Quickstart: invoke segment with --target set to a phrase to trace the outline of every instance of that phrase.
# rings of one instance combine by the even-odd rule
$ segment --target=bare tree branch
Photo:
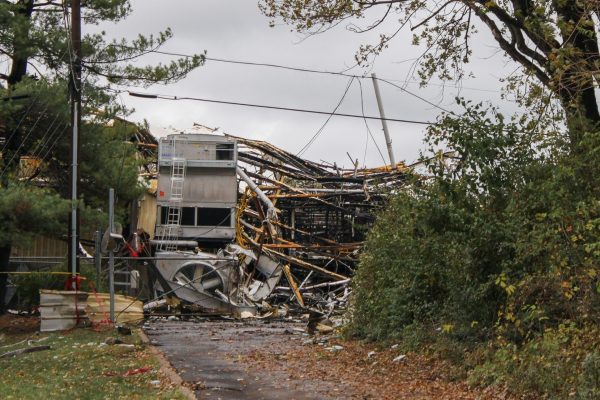
[[[525,67],[525,68],[534,73],[537,78],[545,85],[549,85],[551,81],[549,76],[540,68],[521,53],[508,41],[504,37],[501,30],[497,25],[487,14],[482,8],[474,4],[472,7],[473,12],[488,26],[497,42],[499,43],[500,47],[510,55],[514,59]]]
[[[429,21],[437,15],[445,8],[450,4],[461,0],[449,0],[446,2],[436,10],[433,12],[426,18],[411,28],[411,31],[413,31],[428,23]]]
[[[373,24],[370,26],[364,29],[358,28],[358,26],[357,25],[357,29],[349,29],[357,33],[364,33],[372,30],[376,28],[382,24],[385,20],[389,14],[392,9],[393,5],[394,4],[389,4],[385,13],[382,17]]]

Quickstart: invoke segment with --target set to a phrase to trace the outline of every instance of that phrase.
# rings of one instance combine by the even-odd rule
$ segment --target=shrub
[[[597,376],[593,373],[597,355],[582,339],[600,320],[600,135],[596,132],[583,132],[578,147],[564,147],[560,139],[540,141],[520,123],[506,123],[501,115],[466,104],[465,116],[449,118],[429,131],[429,143],[433,146],[444,144],[454,150],[455,161],[451,165],[437,156],[423,162],[431,173],[429,179],[416,178],[407,189],[395,195],[381,213],[368,237],[355,279],[349,333],[357,337],[375,340],[403,339],[413,346],[427,344],[440,349],[465,348],[490,347],[473,376],[477,382],[503,384],[521,391],[554,398],[595,395]],[[455,351],[445,351],[457,359]]]
[[[30,311],[38,307],[40,303],[40,297],[39,293],[40,289],[58,290],[62,290],[64,287],[65,276],[48,273],[35,273],[37,274],[25,275],[18,275],[11,279],[16,286],[16,295],[19,304],[19,308],[24,311]]]
[[[527,341],[523,346],[508,343],[493,350],[489,359],[484,363],[474,368],[469,378],[470,383],[476,385],[502,385],[515,394],[528,394],[532,398],[563,399],[567,398],[588,399],[597,399],[600,392],[600,358],[594,350],[600,344],[599,337],[600,331],[595,327],[580,328],[573,324],[561,324],[558,328],[548,329],[544,334]]]

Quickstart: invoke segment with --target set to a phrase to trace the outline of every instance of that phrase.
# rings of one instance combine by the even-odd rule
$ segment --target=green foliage
[[[504,301],[506,294],[495,282],[496,278],[510,263],[515,251],[512,239],[519,222],[503,218],[502,213],[513,200],[515,178],[534,157],[533,151],[527,144],[528,136],[520,135],[517,124],[506,124],[498,114],[495,121],[488,118],[486,110],[468,106],[465,119],[448,118],[444,125],[429,132],[431,146],[449,142],[455,152],[455,165],[450,167],[438,157],[431,158],[427,166],[433,175],[432,179],[424,181],[416,180],[408,191],[401,192],[391,200],[388,208],[383,212],[369,237],[355,282],[356,290],[355,326],[369,336],[380,338],[396,335],[407,325],[417,323],[439,328],[446,326],[447,333],[461,338],[486,335],[496,319],[497,307]],[[384,326],[370,327],[379,320],[386,321]],[[368,315],[381,315],[382,318],[371,319]]]
[[[561,324],[557,328],[549,329],[541,336],[529,341],[520,347],[513,344],[508,344],[497,349],[490,359],[475,368],[469,376],[470,383],[474,385],[505,385],[513,393],[527,394],[531,398],[541,398],[559,399],[572,398],[584,400],[597,399],[600,394],[599,357],[596,350],[600,344],[597,327],[578,328],[573,324]]]
[[[19,304],[18,304],[21,311],[30,311],[40,305],[40,289],[53,290],[63,290],[66,277],[65,275],[60,275],[49,273],[36,273],[29,275],[22,274],[12,276],[11,281],[16,287],[16,294]],[[66,268],[62,268],[63,272]]]
[[[0,236],[0,244],[10,245],[40,233],[63,236],[66,205],[54,206],[59,197],[69,198],[70,136],[69,82],[72,76],[70,65],[73,59],[72,48],[65,18],[66,7],[60,2],[19,1],[0,1],[0,52],[7,57],[6,74],[0,73],[0,96],[15,99],[0,102],[0,125],[6,133],[6,143],[2,144],[0,163],[0,187],[3,192],[15,191],[17,187],[43,186],[45,190],[37,192],[39,207],[32,207],[30,222],[21,218],[23,204],[16,202],[12,196],[0,200],[0,215],[8,216]],[[114,85],[123,84],[144,86],[155,83],[169,83],[181,79],[189,72],[203,63],[203,54],[177,59],[165,64],[145,65],[141,57],[161,47],[172,37],[171,29],[153,35],[139,35],[132,40],[108,40],[105,32],[84,35],[82,42],[83,81],[82,86],[82,122],[79,147],[80,184],[79,188],[82,231],[84,237],[101,225],[106,225],[105,207],[109,188],[114,188],[117,194],[117,218],[124,219],[128,203],[142,192],[137,175],[142,160],[129,140],[137,126],[123,122],[120,118],[130,112],[118,101]],[[131,10],[129,0],[91,0],[82,3],[83,24],[117,22],[127,17]],[[24,174],[20,165],[23,155],[40,161],[32,173]]]
[[[369,235],[354,284],[354,295],[350,333],[362,338],[378,340],[401,339],[415,346],[427,344],[451,354],[442,348],[471,348],[489,343],[487,370],[479,382],[504,384],[517,390],[562,398],[566,390],[584,393],[578,386],[592,385],[576,382],[584,357],[592,350],[580,340],[600,318],[600,245],[598,240],[600,225],[600,158],[600,135],[593,131],[581,133],[581,143],[573,150],[560,134],[541,134],[526,121],[508,121],[494,111],[464,103],[465,115],[446,117],[441,124],[430,129],[428,140],[433,157],[424,161],[430,173],[428,178],[416,178],[410,187],[394,196]],[[445,146],[452,151],[450,159],[439,157],[437,146]],[[585,382],[594,382],[594,374],[588,374]],[[558,384],[567,378],[570,386]],[[586,366],[595,363],[592,355]],[[516,379],[527,383],[516,385]]]
[[[580,399],[591,400],[600,398],[600,355],[597,351],[586,354],[581,366],[581,373],[578,382],[578,387],[579,389],[578,394]]]
[[[40,305],[40,289],[53,290],[64,290],[64,286],[66,281],[70,276],[64,273],[66,269],[66,262],[41,271],[35,271],[31,273],[13,274],[10,277],[11,283],[16,286],[16,295],[20,311],[30,311],[36,308]],[[94,264],[86,262],[82,262],[80,267],[82,280],[81,286],[81,290],[91,293],[94,289],[98,292],[108,292],[108,285],[105,278],[100,280],[100,287],[95,287],[95,268]]]
[[[70,204],[49,190],[37,188],[29,185],[12,185],[6,188],[0,188],[0,219],[2,223],[2,229],[0,229],[0,246],[12,243],[22,243],[32,239],[35,234],[52,234],[64,230]]]

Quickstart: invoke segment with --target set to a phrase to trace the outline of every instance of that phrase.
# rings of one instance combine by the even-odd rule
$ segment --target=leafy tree
[[[413,43],[423,45],[427,50],[419,60],[418,73],[424,83],[434,76],[444,80],[459,79],[466,73],[465,65],[470,61],[473,51],[469,40],[482,29],[488,29],[499,47],[513,60],[521,66],[526,77],[511,77],[512,89],[524,83],[528,84],[525,95],[519,99],[529,105],[534,99],[544,110],[548,101],[544,95],[545,90],[560,102],[566,116],[573,147],[579,143],[583,131],[600,123],[600,117],[593,80],[598,79],[600,56],[598,44],[598,20],[600,16],[600,1],[594,0],[341,0],[260,0],[262,12],[273,20],[280,19],[294,26],[297,31],[312,34],[321,32],[344,21],[355,21],[348,28],[356,32],[378,30],[386,19],[398,19],[398,28],[394,33],[382,32],[378,43],[363,45],[357,55],[358,63],[368,62],[370,56],[379,54],[402,29],[410,29],[414,34]],[[378,10],[382,15],[364,28],[357,27],[357,22],[369,17]]]
[[[69,33],[70,20],[68,2],[39,0],[0,0],[0,56],[8,65],[6,74],[0,74],[0,95],[6,101],[0,101],[0,140],[1,151],[0,166],[0,197],[8,199],[0,203],[0,217],[19,216],[15,209],[23,205],[9,200],[19,196],[38,203],[24,216],[37,222],[26,222],[21,218],[3,220],[0,241],[0,270],[6,270],[12,244],[26,242],[35,232],[62,236],[67,224],[58,223],[67,215],[60,198],[66,198],[68,193],[69,148],[70,126],[68,89],[74,52]],[[96,210],[104,208],[108,187],[114,187],[119,196],[118,211],[122,214],[124,206],[141,192],[136,173],[141,162],[134,147],[128,140],[136,126],[120,123],[119,117],[127,116],[129,111],[117,100],[120,85],[148,85],[175,82],[203,63],[204,55],[172,60],[168,64],[144,65],[140,57],[156,50],[173,36],[169,28],[154,35],[140,35],[133,40],[107,40],[105,32],[84,35],[81,42],[83,71],[82,94],[82,122],[80,142],[80,205],[83,230],[96,228],[102,214]],[[89,0],[81,3],[83,24],[122,21],[132,11],[129,0]],[[19,166],[24,155],[39,161],[33,174],[23,175]],[[0,310],[4,285],[0,273]],[[33,186],[44,186],[42,191]]]
[[[349,332],[365,339],[402,339],[404,344],[429,342],[444,353],[465,357],[465,349],[477,347],[473,381],[504,385],[509,392],[520,391],[536,398],[594,398],[598,375],[592,372],[598,357],[600,308],[599,180],[600,116],[595,90],[600,63],[598,40],[600,1],[594,0],[261,0],[262,11],[274,21],[280,18],[301,32],[314,35],[345,21],[353,31],[382,30],[384,20],[398,19],[396,32],[381,32],[380,42],[361,46],[357,54],[358,63],[368,63],[404,28],[413,31],[413,42],[427,49],[418,62],[418,73],[424,84],[435,75],[442,80],[462,79],[473,54],[470,39],[485,28],[505,55],[521,66],[522,75],[507,77],[507,90],[512,90],[528,115],[510,120],[493,110],[462,102],[464,113],[443,116],[428,130],[429,158],[422,159],[431,174],[414,180],[412,186],[394,195],[369,235],[354,282],[354,298]],[[452,159],[437,157],[440,148],[454,152]],[[379,11],[381,16],[360,28],[357,21],[365,21]]]
[[[31,0],[2,0],[0,4],[0,52],[9,62],[9,74],[0,74],[0,78],[10,92],[18,91],[25,78],[63,84],[69,81],[71,64],[73,57],[69,33],[69,9],[63,2]],[[203,55],[174,60],[167,64],[139,66],[138,58],[159,48],[172,36],[171,30],[167,29],[159,34],[147,36],[140,35],[134,40],[107,40],[105,32],[85,35],[82,39],[82,54],[85,80],[83,86],[84,115],[91,112],[104,111],[105,120],[109,120],[115,113],[125,113],[123,107],[116,102],[115,85],[122,84],[149,85],[155,83],[167,83],[179,80],[190,71],[203,63]],[[83,2],[82,17],[84,23],[117,22],[127,17],[131,10],[129,0],[91,0]],[[6,152],[15,151],[23,142],[23,129],[15,129],[6,144]]]
[[[578,377],[586,367],[580,361],[594,356],[598,345],[600,312],[599,177],[600,136],[598,130],[581,134],[581,152],[574,155],[564,149],[568,146],[562,136],[545,131],[543,136],[527,120],[508,120],[497,111],[462,102],[466,112],[460,116],[447,116],[429,130],[428,141],[431,158],[423,160],[431,175],[415,180],[409,189],[398,193],[379,217],[368,238],[354,282],[354,296],[350,332],[359,337],[378,340],[393,339],[420,345],[427,342],[447,354],[469,357],[463,350],[479,346],[488,350],[489,362],[476,368],[479,381],[507,384],[511,390],[535,390],[536,397],[563,398],[578,390],[588,390],[592,380],[578,383]],[[453,155],[450,160],[435,156],[441,147],[450,149]]]

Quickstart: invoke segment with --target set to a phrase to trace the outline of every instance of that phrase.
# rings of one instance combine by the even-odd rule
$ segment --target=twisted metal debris
[[[373,224],[376,211],[383,206],[388,196],[405,184],[412,169],[401,163],[395,168],[385,167],[366,169],[344,169],[333,165],[308,161],[285,151],[267,142],[234,137],[239,145],[239,168],[254,181],[258,189],[271,201],[275,208],[275,218],[269,218],[266,205],[248,184],[240,196],[236,218],[236,241],[238,245],[278,261],[282,264],[287,286],[282,283],[274,290],[269,300],[273,302],[285,302],[295,297],[300,305],[323,310],[345,306],[349,292],[348,285],[356,268],[359,254],[363,246],[367,231]],[[256,271],[249,270],[244,272],[248,282]]]

